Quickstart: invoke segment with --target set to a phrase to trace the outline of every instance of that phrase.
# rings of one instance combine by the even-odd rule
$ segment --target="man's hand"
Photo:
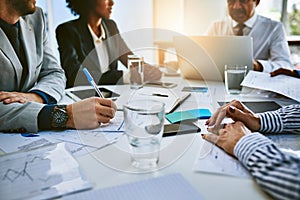
[[[152,82],[157,81],[161,79],[162,73],[159,69],[159,68],[148,64],[144,64],[144,73],[143,71],[144,78],[143,82]],[[130,80],[133,82],[137,83],[141,83],[142,79],[139,73],[138,72],[138,68],[136,67],[131,67],[130,70]]]
[[[67,110],[68,115],[67,128],[84,129],[93,129],[98,127],[102,123],[108,123],[115,115],[117,108],[115,104],[112,100],[95,97],[91,97],[91,98],[86,99],[72,104],[67,106],[66,110]]]
[[[247,129],[245,125],[241,122],[236,122],[231,124],[227,124],[223,129],[220,129],[218,135],[214,134],[215,133],[209,134],[202,134],[202,138],[206,140],[215,144],[221,148],[226,152],[234,156],[234,148],[235,146],[241,138],[247,134],[251,133],[249,129]]]
[[[148,64],[145,64],[144,67],[144,81],[146,82],[150,82],[157,81],[161,79],[162,73],[159,69],[159,68],[156,67]]]
[[[273,77],[279,75],[285,75],[293,77],[297,77],[297,78],[299,77],[298,73],[294,70],[282,68],[280,68],[270,73],[271,77]]]
[[[224,118],[228,117],[235,121],[240,121],[244,123],[251,131],[258,131],[260,128],[260,120],[258,116],[256,115],[243,104],[240,101],[234,100],[233,101],[218,108],[218,109],[213,115],[210,119],[209,118],[205,124],[209,126],[208,130],[211,132],[217,133],[222,127],[223,125],[221,124]]]
[[[0,102],[2,102],[5,104],[16,103],[16,102],[24,104],[24,103],[33,101],[34,102],[40,103],[44,103],[43,99],[38,95],[34,93],[30,93],[14,92],[7,92],[1,91],[0,94]]]
[[[263,71],[263,67],[260,63],[255,60],[253,60],[253,67],[254,71],[258,71],[262,72]]]

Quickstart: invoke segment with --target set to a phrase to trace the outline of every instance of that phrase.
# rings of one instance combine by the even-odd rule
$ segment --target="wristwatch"
[[[68,120],[68,115],[66,109],[66,105],[55,105],[51,114],[51,126],[54,128],[58,129],[62,129],[66,128],[66,124]]]

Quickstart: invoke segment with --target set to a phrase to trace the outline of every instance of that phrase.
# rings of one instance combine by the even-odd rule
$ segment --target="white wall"
[[[227,11],[226,0],[170,0],[154,0],[154,23],[155,27],[168,29],[177,32],[188,35],[199,35],[204,33],[207,29],[211,22],[220,19],[224,17]]]
[[[117,22],[120,32],[126,36],[130,34],[130,37],[135,34],[134,30],[138,30],[145,28],[151,28],[155,27],[172,31],[175,33],[190,35],[199,35],[204,33],[212,21],[222,18],[226,12],[226,0],[144,0],[114,0],[113,12],[111,18]],[[75,18],[70,12],[70,11],[66,6],[65,0],[37,0],[37,4],[45,8],[45,10],[49,12],[49,23],[50,21],[49,33],[50,41],[58,57],[57,45],[55,35],[55,30],[58,25],[64,22]],[[150,36],[149,40],[172,40],[171,34],[167,34],[167,37],[160,37],[161,35]],[[142,54],[147,54],[153,61],[156,53],[151,53],[147,52],[142,52]],[[124,38],[128,43],[129,47],[132,46],[130,40],[129,42],[126,37]],[[136,37],[138,38],[139,31],[137,31]]]
[[[184,33],[188,35],[200,35],[204,33],[212,22],[219,19],[223,18],[227,12],[227,1],[225,0],[205,0],[207,1],[199,0],[185,0],[184,6]]]
[[[144,56],[146,61],[151,62],[156,58],[152,51],[145,50],[135,49],[135,46],[138,46],[135,41],[136,38],[140,40],[144,38],[149,42],[153,43],[153,34],[141,36],[141,29],[149,28],[153,28],[153,0],[114,0],[114,5],[112,13],[111,19],[115,20],[118,26],[120,32],[122,36],[131,50],[137,54]]]

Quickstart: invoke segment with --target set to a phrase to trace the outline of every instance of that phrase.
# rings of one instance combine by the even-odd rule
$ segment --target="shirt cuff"
[[[56,104],[57,102],[53,97],[39,90],[33,90],[29,92],[34,93],[38,95],[44,100],[45,104]]]
[[[266,133],[275,133],[282,132],[283,128],[283,124],[282,120],[278,111],[272,111],[268,112],[260,113],[258,115],[260,119],[260,122],[261,126],[259,132]]]
[[[259,133],[253,133],[246,135],[239,140],[234,149],[234,154],[238,159],[238,160],[242,162],[245,167],[249,159],[256,151],[265,147],[273,143],[272,142],[272,141],[268,139],[268,138]]]
[[[298,77],[299,79],[300,77],[300,70],[293,70],[297,73]]]
[[[272,68],[271,63],[270,65],[269,61],[263,60],[257,60],[257,62],[258,62],[262,65],[263,69],[263,71],[261,72],[270,73],[272,70],[273,72]]]
[[[51,128],[51,114],[55,106],[56,105],[45,105],[41,110],[39,113],[38,118],[38,126],[39,130],[50,130]]]

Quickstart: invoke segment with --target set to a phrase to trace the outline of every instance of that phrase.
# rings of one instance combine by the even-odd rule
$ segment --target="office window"
[[[284,25],[286,29],[287,34],[290,35],[300,35],[300,0],[269,0],[267,1],[261,1],[258,7],[257,8],[258,13],[262,15],[270,18],[274,20],[281,21]]]
[[[287,3],[287,25],[290,35],[300,35],[300,0],[288,0]]]
[[[261,15],[262,15],[277,21],[281,21],[282,11],[282,6],[283,0],[269,0],[265,1],[260,1],[260,3],[257,8],[257,12]]]

